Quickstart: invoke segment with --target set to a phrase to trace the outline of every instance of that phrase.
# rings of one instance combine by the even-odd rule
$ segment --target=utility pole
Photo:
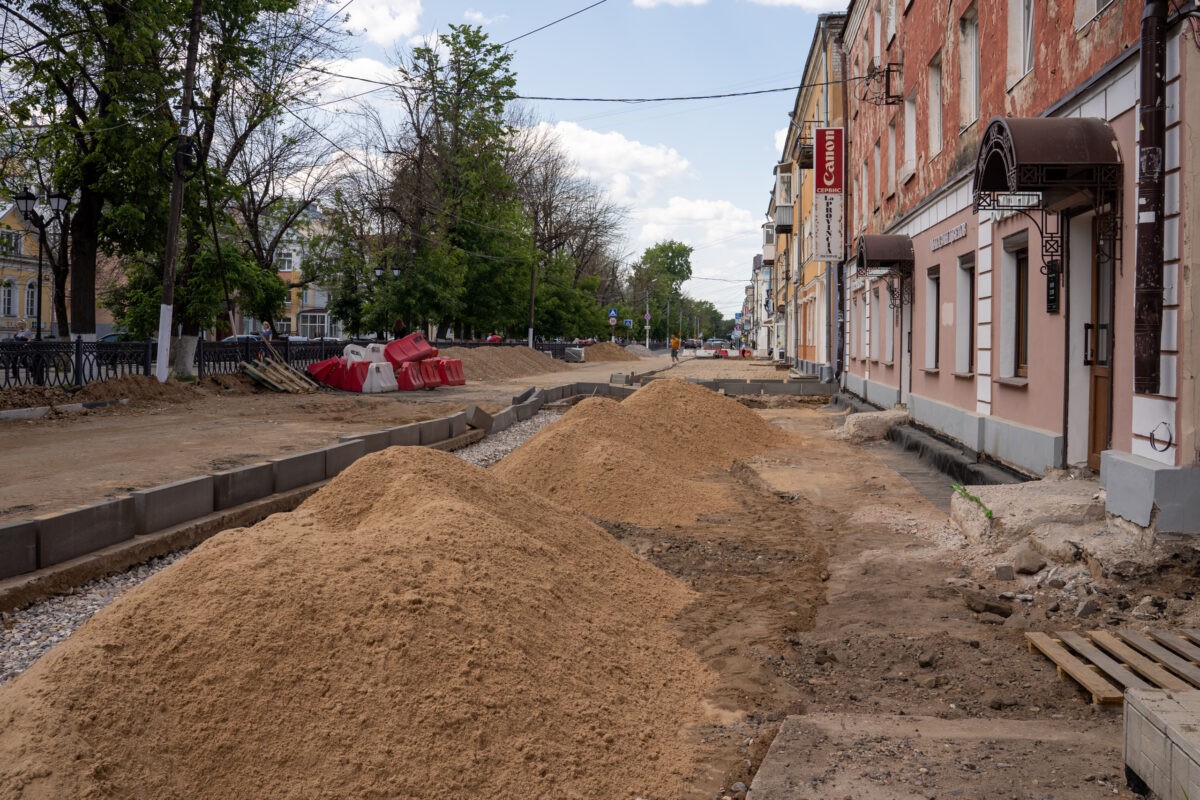
[[[649,289],[647,289],[646,293],[645,327],[645,345],[648,351],[649,350],[650,338],[650,324],[649,301]]]
[[[185,170],[182,161],[186,153],[195,158],[187,144],[188,123],[191,113],[199,44],[203,0],[193,0],[180,118],[180,134],[176,140],[172,158],[172,185],[164,257],[163,289],[158,332],[156,376],[160,383],[166,383],[170,370],[169,358],[172,323],[178,238],[185,185]]]

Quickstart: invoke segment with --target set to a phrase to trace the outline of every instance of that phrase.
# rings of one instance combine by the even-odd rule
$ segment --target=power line
[[[775,93],[840,84],[841,80],[806,83],[798,85],[757,90],[700,95],[669,96],[632,98],[574,97],[548,96],[534,96],[518,95],[516,99],[546,101],[615,103],[642,103],[688,101],[732,98]],[[847,78],[849,80],[865,80],[867,76]]]
[[[598,0],[598,1],[584,8],[578,10],[544,25],[501,43],[500,47],[505,47],[514,42],[532,35],[555,25],[605,3],[608,0]]]

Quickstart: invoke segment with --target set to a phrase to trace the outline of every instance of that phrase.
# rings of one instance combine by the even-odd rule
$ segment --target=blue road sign
[[[625,319],[624,322],[624,326],[632,328],[633,324],[633,320],[631,319]]]
[[[615,308],[610,308],[608,312],[608,317],[614,319],[618,317],[618,310]]]

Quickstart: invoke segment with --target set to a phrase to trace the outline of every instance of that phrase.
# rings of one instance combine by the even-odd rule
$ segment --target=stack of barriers
[[[465,385],[466,379],[461,360],[438,356],[438,351],[418,332],[384,344],[373,344],[366,346],[347,344],[343,351],[343,355],[314,363],[308,367],[309,374],[323,384],[347,391],[370,393],[432,389],[442,385],[450,386]]]

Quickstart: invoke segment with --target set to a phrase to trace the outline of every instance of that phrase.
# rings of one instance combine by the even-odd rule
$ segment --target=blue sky
[[[712,301],[727,316],[740,309],[753,255],[760,250],[760,228],[794,91],[739,98],[631,105],[623,104],[526,101],[537,119],[555,128],[562,144],[582,170],[629,208],[626,252],[634,258],[655,241],[671,238],[693,245],[693,279],[684,286],[687,295]],[[520,95],[606,97],[704,95],[798,85],[818,12],[844,10],[846,3],[835,0],[608,0],[603,4],[510,45]],[[387,72],[388,54],[456,23],[481,24],[493,41],[504,42],[589,5],[593,0],[471,0],[352,0],[346,8],[358,50],[330,67],[342,73],[376,77]],[[363,91],[362,83],[346,91]]]

